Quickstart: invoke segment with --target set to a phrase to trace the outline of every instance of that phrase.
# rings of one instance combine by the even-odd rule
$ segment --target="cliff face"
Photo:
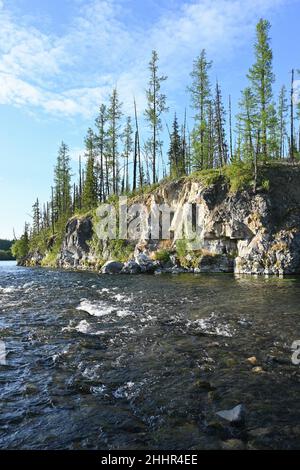
[[[124,251],[129,252],[127,263],[108,263],[102,268],[104,272],[137,272],[158,271],[179,272],[183,270],[195,272],[233,272],[241,274],[283,274],[300,273],[300,170],[298,166],[294,167],[288,165],[279,169],[271,168],[266,171],[269,184],[267,191],[259,187],[255,194],[251,189],[231,194],[228,183],[222,178],[206,188],[200,181],[189,178],[163,184],[151,193],[140,197],[131,202],[142,202],[149,207],[154,203],[160,204],[164,203],[169,205],[173,214],[171,233],[175,230],[180,212],[186,203],[197,204],[197,225],[199,229],[196,242],[185,244],[184,249],[178,250],[175,240],[145,240],[142,235],[136,242],[124,243]],[[96,248],[93,236],[93,220],[89,217],[71,219],[68,223],[62,248],[57,260],[57,266],[65,268],[86,268],[99,269],[107,261],[119,261],[109,243],[99,243]],[[171,256],[159,257],[162,250]]]

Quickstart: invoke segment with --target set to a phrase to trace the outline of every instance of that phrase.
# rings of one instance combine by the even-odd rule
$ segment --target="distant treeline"
[[[11,249],[13,242],[9,240],[6,240],[0,239],[0,261],[14,260],[15,259],[12,254],[11,251]]]

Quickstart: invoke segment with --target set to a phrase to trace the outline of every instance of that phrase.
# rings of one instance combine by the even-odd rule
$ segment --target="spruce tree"
[[[150,76],[148,89],[146,93],[148,106],[145,112],[145,116],[151,130],[152,135],[148,142],[148,147],[151,151],[152,167],[152,181],[154,184],[157,180],[157,157],[161,144],[159,137],[159,134],[162,129],[161,115],[168,110],[166,103],[166,95],[161,92],[161,84],[168,78],[165,76],[159,76],[158,65],[159,58],[157,53],[154,49],[149,65]]]
[[[112,92],[112,93],[109,99],[109,107],[107,112],[108,124],[108,155],[109,159],[107,165],[108,166],[107,170],[111,169],[112,173],[112,188],[114,194],[118,194],[119,182],[119,160],[118,143],[120,136],[120,122],[122,115],[122,110],[121,112],[122,104],[119,99],[116,87]]]
[[[215,166],[221,167],[227,164],[228,158],[228,147],[227,149],[225,126],[226,126],[225,111],[222,101],[221,89],[217,81],[216,87],[214,105],[214,117],[215,139]]]
[[[185,174],[184,161],[184,155],[182,149],[182,140],[179,131],[179,127],[177,117],[175,113],[173,124],[172,132],[170,136],[170,145],[168,153],[170,170],[170,177],[177,178]]]
[[[41,214],[40,209],[39,200],[38,197],[32,207],[33,208],[32,227],[32,231],[34,235],[36,235],[40,233],[41,225]]]
[[[83,190],[83,209],[88,210],[95,208],[97,205],[97,186],[95,170],[95,136],[93,131],[89,128],[85,141],[87,162],[86,167],[86,175]]]
[[[96,138],[98,159],[97,161],[98,185],[98,195],[100,202],[105,201],[107,192],[107,189],[109,185],[109,175],[106,148],[107,150],[107,133],[106,129],[107,119],[108,119],[106,105],[102,104],[99,109],[99,113],[96,119],[97,134]]]
[[[59,149],[56,166],[55,167],[55,186],[54,190],[55,204],[54,203],[55,219],[56,221],[61,217],[67,218],[70,214],[71,210],[71,174],[70,163],[69,148],[63,141]]]
[[[246,161],[253,160],[254,156],[255,148],[255,138],[257,134],[257,123],[258,119],[255,100],[255,97],[251,89],[252,88],[247,87],[242,93],[242,97],[239,103],[240,112],[237,118],[238,128],[238,147],[237,152],[238,160],[244,160]]]
[[[260,130],[260,140],[259,144],[261,156],[265,161],[268,157],[268,140],[270,128],[273,124],[272,117],[272,110],[271,105],[273,100],[272,85],[275,79],[272,67],[273,54],[270,45],[269,31],[271,26],[267,20],[261,19],[258,23],[256,29],[255,56],[256,60],[254,64],[250,69],[248,74],[255,103],[258,108],[258,119],[257,126],[255,129],[255,134]]]
[[[123,144],[124,148],[123,153],[124,163],[123,167],[122,190],[122,194],[124,191],[128,192],[130,188],[129,185],[130,185],[129,178],[129,160],[133,150],[133,133],[132,122],[131,117],[127,117],[126,123],[123,135]]]
[[[192,83],[188,90],[190,91],[192,102],[192,107],[196,110],[195,119],[195,125],[192,134],[192,142],[194,157],[194,168],[199,169],[207,168],[210,166],[209,161],[208,149],[209,133],[209,127],[208,123],[209,117],[209,110],[211,99],[211,93],[209,77],[209,71],[213,63],[207,59],[205,50],[203,49],[199,57],[194,61],[193,70],[191,74],[192,79]]]

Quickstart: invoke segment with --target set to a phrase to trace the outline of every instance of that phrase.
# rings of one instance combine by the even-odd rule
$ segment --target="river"
[[[0,366],[0,449],[213,449],[243,447],[251,449],[294,449],[300,447],[300,366],[292,363],[291,343],[300,339],[299,314],[300,279],[296,277],[278,278],[235,277],[231,275],[162,275],[112,276],[34,268],[18,268],[13,262],[0,262],[0,339],[7,356]],[[245,420],[238,425],[233,425],[216,415],[218,411],[244,404]],[[255,355],[255,365],[247,360]]]

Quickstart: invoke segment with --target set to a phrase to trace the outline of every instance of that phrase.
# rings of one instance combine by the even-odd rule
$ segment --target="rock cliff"
[[[93,229],[94,219],[90,216],[73,217],[68,223],[63,243],[56,261],[58,267],[101,270],[106,273],[173,272],[189,271],[194,272],[234,272],[240,274],[285,274],[300,273],[300,166],[284,165],[279,169],[275,167],[264,169],[268,183],[268,188],[258,187],[255,192],[250,188],[242,191],[232,192],[228,181],[221,176],[209,187],[196,178],[191,177],[164,183],[148,194],[130,199],[130,204],[143,203],[149,208],[153,203],[168,204],[172,212],[171,240],[146,240],[143,235],[134,242],[120,242],[116,251],[116,243],[97,242]],[[179,213],[187,202],[198,207],[196,221],[198,229],[197,240],[188,243],[183,240],[179,242],[172,239],[172,232],[176,230]],[[31,256],[31,265],[35,258],[40,262],[42,256],[38,253]]]

